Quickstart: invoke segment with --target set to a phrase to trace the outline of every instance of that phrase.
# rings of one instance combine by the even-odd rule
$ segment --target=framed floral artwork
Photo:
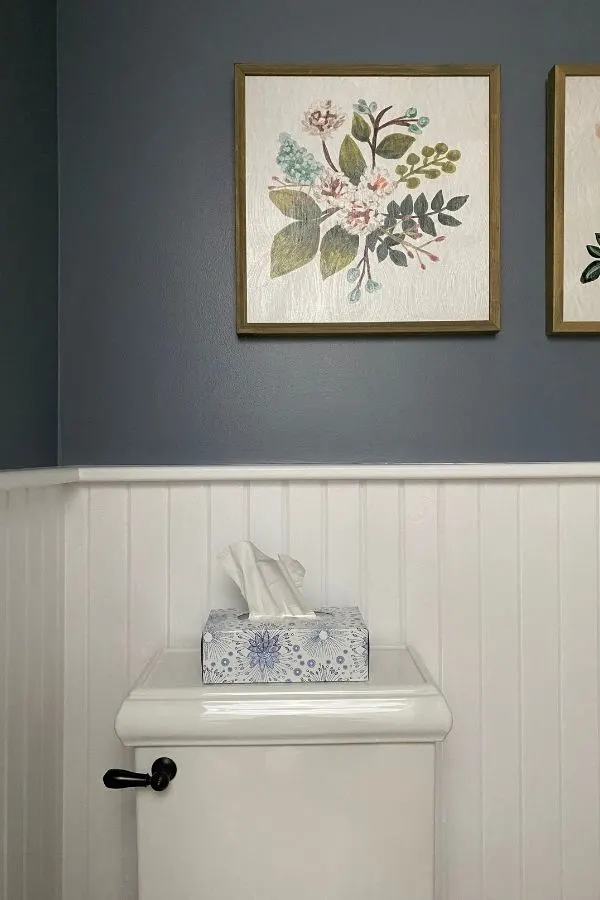
[[[236,189],[237,331],[243,334],[362,333],[498,331],[500,322],[499,269],[499,108],[500,74],[498,66],[235,66],[236,107]]]
[[[547,199],[547,329],[549,334],[572,333],[600,333],[600,65],[555,66],[548,79],[548,166]]]

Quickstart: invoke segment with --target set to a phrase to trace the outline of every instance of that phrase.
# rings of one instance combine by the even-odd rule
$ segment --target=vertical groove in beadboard
[[[8,749],[6,765],[9,773],[6,796],[7,812],[7,888],[9,900],[17,900],[22,895],[24,880],[23,862],[24,838],[23,784],[26,774],[24,752],[25,736],[26,696],[25,692],[26,680],[26,595],[27,571],[26,548],[26,489],[10,490],[9,499],[10,529],[9,536],[10,584],[9,588],[10,608],[9,613],[8,672],[7,681],[9,695],[7,725],[9,732]]]
[[[126,636],[127,658],[127,672],[130,683],[132,682],[131,659],[130,649],[132,630],[133,577],[132,556],[132,534],[133,530],[132,513],[132,485],[127,485],[126,490],[127,497],[126,504],[127,530],[126,535],[127,576],[126,595]]]
[[[0,597],[0,670],[2,674],[0,681],[0,700],[1,704],[0,721],[0,819],[2,825],[0,836],[0,897],[4,900],[8,900],[7,867],[7,832],[8,828],[7,813],[8,743],[9,739],[8,718],[8,650],[10,638],[9,633],[10,622],[9,613],[10,596],[9,592],[8,515],[8,492],[4,491],[0,493],[0,589],[3,593]]]
[[[212,495],[210,483],[205,487],[206,519],[205,548],[205,587],[206,609],[208,613],[212,604],[211,590],[212,576],[211,536],[212,508]]]
[[[446,778],[444,744],[440,744],[437,748],[435,779],[435,802],[436,806],[435,825],[435,844],[436,848],[435,875],[437,900],[447,900],[447,869],[446,846],[447,815],[445,795],[445,782]],[[443,691],[444,679],[444,662],[442,598],[444,562],[441,523],[445,514],[445,500],[444,485],[438,482],[435,489],[436,511],[435,523],[437,592],[437,637],[438,641],[437,666],[438,682]]]
[[[251,514],[250,503],[250,486],[249,482],[244,482],[242,489],[243,522],[244,522],[243,534],[240,535],[240,539],[247,539],[250,534],[251,525],[250,518]]]
[[[596,583],[596,620],[597,624],[596,643],[596,697],[600,708],[600,485],[595,486],[595,535],[596,557],[595,577]],[[597,851],[596,858],[600,861],[600,710],[597,710],[598,721],[597,726],[598,754],[598,764],[596,768],[596,786],[598,799],[597,822]]]
[[[523,690],[523,580],[522,553],[522,499],[521,486],[520,483],[517,487],[517,507],[518,565],[518,696],[519,731],[519,850],[519,900],[525,900],[524,892],[525,888],[524,831],[524,786],[523,782],[524,762],[524,713]]]
[[[138,894],[137,887],[137,867],[136,863],[137,843],[135,808],[135,792],[124,792],[120,809],[121,843],[121,876],[122,900],[135,900]],[[132,624],[131,620],[132,538],[132,490],[136,490],[130,485],[125,486],[125,546],[124,613],[125,635],[124,658],[124,685],[123,698],[132,685]],[[133,765],[133,750],[126,750],[126,756]],[[165,607],[167,598],[162,597]],[[114,709],[113,720],[116,715],[117,709]],[[151,487],[153,492],[158,489]]]
[[[25,703],[23,713],[22,763],[23,767],[22,788],[22,894],[23,900],[27,900],[28,872],[28,836],[29,814],[28,806],[29,798],[29,784],[28,773],[30,757],[29,737],[30,733],[29,720],[29,669],[31,661],[30,656],[29,637],[31,620],[30,611],[30,588],[31,584],[30,561],[30,504],[31,490],[26,488],[25,495],[24,526],[25,544],[24,548],[25,562],[23,592],[21,599],[24,619],[24,644],[22,650],[22,661],[24,665],[23,680],[23,695]]]
[[[52,799],[53,781],[55,774],[49,761],[53,760],[52,734],[49,726],[50,720],[48,716],[48,681],[46,671],[48,667],[48,656],[56,653],[57,636],[54,627],[54,613],[57,600],[58,582],[49,564],[50,552],[46,516],[46,504],[52,493],[53,488],[41,491],[40,528],[41,535],[40,546],[40,594],[41,602],[40,625],[42,639],[40,649],[39,671],[40,709],[40,734],[39,738],[40,768],[39,808],[38,813],[40,830],[38,863],[51,897],[55,897],[55,873],[53,856],[47,856],[44,836],[54,825],[52,813]]]
[[[48,651],[52,641],[51,630],[43,631],[45,597],[42,573],[42,513],[43,489],[30,489],[27,493],[26,518],[27,544],[26,582],[23,600],[26,612],[26,638],[25,647],[26,663],[25,680],[26,702],[25,754],[24,758],[25,770],[23,798],[24,826],[23,831],[24,868],[23,898],[40,895],[48,883],[41,870],[43,814],[43,775],[44,757],[42,719],[42,689],[44,642]]]
[[[285,482],[281,486],[281,544],[283,553],[290,555],[290,486],[289,482]]]
[[[484,616],[485,598],[483,590],[483,565],[482,561],[483,545],[483,526],[482,487],[481,483],[477,481],[477,538],[478,542],[477,563],[477,579],[479,626],[479,657],[478,661],[479,669],[479,722],[480,726],[479,743],[480,767],[479,775],[480,809],[480,819],[481,823],[480,836],[480,851],[481,863],[480,869],[481,881],[480,895],[482,899],[487,897],[486,884],[485,845],[485,820],[486,808],[484,788],[484,754],[486,731],[486,724],[484,714]]]
[[[399,483],[396,487],[396,504],[398,516],[398,539],[399,543],[398,554],[398,601],[400,605],[399,619],[400,623],[400,640],[403,645],[408,644],[408,612],[406,566],[406,492],[405,485]]]
[[[368,576],[368,560],[367,549],[368,535],[367,508],[367,485],[363,482],[359,482],[358,489],[358,503],[359,507],[358,514],[358,604],[362,612],[365,621],[369,623]]]
[[[327,483],[323,482],[321,486],[321,589],[322,605],[328,605],[329,595],[329,575],[328,564],[329,528],[328,519],[329,505]]]
[[[556,520],[557,524],[555,537],[556,541],[555,546],[557,589],[557,643],[556,647],[558,670],[558,694],[557,698],[558,740],[557,752],[558,762],[558,776],[557,793],[558,797],[559,861],[559,883],[560,899],[564,900],[564,849],[563,836],[564,832],[563,783],[563,661],[562,646],[563,596],[561,569],[562,542],[561,537],[561,499],[563,487],[559,482],[556,492]]]
[[[92,488],[86,489],[87,499],[86,558],[87,564],[86,568],[87,586],[85,601],[86,606],[85,661],[85,686],[86,690],[85,713],[85,741],[86,763],[86,802],[85,809],[86,837],[85,858],[86,868],[85,899],[89,900],[91,893],[90,879],[91,875],[90,857],[92,852],[91,837],[91,810],[90,806],[91,754],[90,719],[91,703],[90,676],[91,627],[91,498]],[[112,865],[117,861],[111,860]],[[74,859],[70,862],[73,866]]]
[[[172,583],[171,571],[172,565],[172,543],[171,539],[172,527],[172,487],[168,484],[167,489],[166,528],[167,532],[166,559],[166,601],[164,605],[164,636],[166,647],[172,647],[172,620],[173,616],[172,593],[171,587]]]
[[[443,687],[444,679],[444,652],[443,629],[444,624],[443,615],[442,597],[444,578],[444,570],[445,556],[443,550],[443,544],[442,523],[445,517],[445,484],[438,483],[436,493],[436,552],[438,561],[437,572],[437,607],[438,629],[438,676],[439,684]]]
[[[45,532],[44,582],[48,583],[51,594],[53,635],[53,655],[49,662],[45,680],[47,705],[45,717],[45,731],[49,724],[49,744],[51,748],[49,766],[49,785],[45,787],[45,797],[50,797],[49,826],[43,830],[44,852],[44,871],[48,870],[48,879],[53,888],[48,900],[59,900],[63,897],[62,880],[63,779],[64,687],[64,601],[65,597],[64,558],[65,535],[64,531],[65,509],[65,496],[62,488],[54,487],[45,492],[45,507],[44,512]]]

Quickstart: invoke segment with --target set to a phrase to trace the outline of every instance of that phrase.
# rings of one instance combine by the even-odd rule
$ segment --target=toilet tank
[[[171,757],[178,772],[165,791],[137,790],[137,820],[140,900],[306,900],[309,896],[324,900],[434,900],[434,745],[445,738],[452,721],[446,702],[422,664],[410,649],[373,650],[369,683],[244,685],[202,685],[200,652],[168,649],[158,655],[125,701],[117,717],[116,731],[125,745],[135,747],[136,769],[147,773],[157,757]]]

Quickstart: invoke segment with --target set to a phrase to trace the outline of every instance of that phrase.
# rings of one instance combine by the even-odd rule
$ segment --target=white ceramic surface
[[[441,741],[451,726],[450,713],[444,699],[426,671],[407,649],[371,649],[370,681],[357,683],[222,685],[202,685],[200,652],[192,650],[167,650],[160,652],[122,706],[116,721],[117,733],[126,746],[262,744],[307,744]]]
[[[443,698],[425,670],[406,649],[372,650],[370,683],[202,686],[198,652],[169,650],[161,652],[124,703],[117,720],[117,732],[126,743],[137,746],[136,766],[147,771],[157,756],[170,756],[178,766],[177,776],[162,796],[143,789],[136,792],[137,808],[140,900],[195,900],[199,897],[218,897],[224,900],[303,900],[312,895],[329,900],[360,900],[392,896],[400,900],[433,900],[434,864],[434,741],[443,739],[450,725],[450,714]]]
[[[136,752],[136,766],[145,771],[157,754],[171,756],[178,765],[178,775],[162,795],[144,789],[136,791],[138,817],[139,900],[351,900],[433,900],[434,866],[434,748],[432,744],[359,744],[320,746],[173,747],[145,748]]]

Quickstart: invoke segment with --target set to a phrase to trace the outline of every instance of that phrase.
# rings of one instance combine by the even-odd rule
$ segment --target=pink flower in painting
[[[326,139],[344,123],[346,117],[331,100],[314,102],[304,113],[302,120],[303,129],[310,134]]]
[[[596,124],[595,128],[595,132],[596,136],[600,139],[600,122]]]
[[[364,233],[374,230],[378,225],[379,211],[374,201],[365,200],[357,197],[355,197],[344,212],[344,224],[347,230],[353,233]]]
[[[343,174],[332,172],[326,172],[321,178],[317,186],[317,191],[326,202],[333,203],[340,201],[346,198],[350,189],[350,182]]]
[[[358,186],[358,190],[365,194],[379,197],[383,197],[392,193],[395,188],[395,184],[387,171],[375,168],[370,171],[366,171],[361,178]]]

